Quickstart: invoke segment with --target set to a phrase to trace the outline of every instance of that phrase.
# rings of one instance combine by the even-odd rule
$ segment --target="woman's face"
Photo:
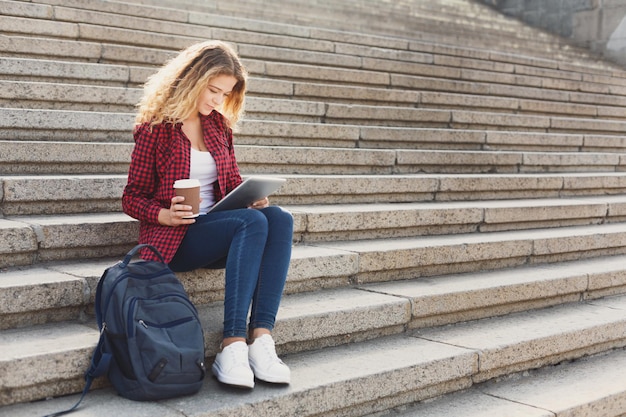
[[[213,109],[220,106],[231,93],[237,82],[237,80],[234,76],[228,75],[218,75],[210,80],[206,89],[199,96],[197,104],[197,109],[199,113],[206,116],[211,113]]]

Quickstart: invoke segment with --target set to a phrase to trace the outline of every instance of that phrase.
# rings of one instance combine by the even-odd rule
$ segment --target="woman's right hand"
[[[193,215],[191,206],[183,204],[184,197],[180,196],[174,196],[171,201],[170,209],[163,208],[159,213],[158,220],[161,225],[174,227],[191,224],[195,223],[195,218],[183,218],[185,217],[189,217]]]

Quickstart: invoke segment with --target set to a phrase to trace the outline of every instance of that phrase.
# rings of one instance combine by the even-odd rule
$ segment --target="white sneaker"
[[[248,360],[248,345],[242,341],[237,341],[223,348],[221,352],[217,354],[214,362],[212,366],[212,371],[219,381],[226,384],[250,388],[254,388],[254,375],[250,367]]]
[[[278,357],[276,353],[274,341],[270,334],[265,334],[255,339],[249,347],[248,357],[250,366],[258,379],[268,382],[286,384],[290,384],[290,369]]]

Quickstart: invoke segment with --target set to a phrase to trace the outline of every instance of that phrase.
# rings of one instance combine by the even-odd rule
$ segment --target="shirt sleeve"
[[[230,177],[228,183],[229,185],[227,190],[225,190],[225,194],[228,194],[242,182],[242,178],[239,169],[236,159],[234,149],[232,129],[228,128],[226,130],[226,137],[228,141],[231,165],[228,170]]]
[[[155,198],[158,184],[157,182],[156,161],[156,146],[159,134],[159,130],[156,126],[151,129],[148,122],[136,127],[133,133],[135,142],[135,146],[132,152],[127,184],[124,189],[122,200],[123,211],[130,216],[141,221],[158,224],[158,216],[161,209],[163,208]]]

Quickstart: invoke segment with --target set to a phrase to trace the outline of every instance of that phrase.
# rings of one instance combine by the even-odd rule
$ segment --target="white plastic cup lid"
[[[197,179],[179,179],[181,180],[176,180],[173,187],[176,188],[187,188],[200,187],[200,181]]]

